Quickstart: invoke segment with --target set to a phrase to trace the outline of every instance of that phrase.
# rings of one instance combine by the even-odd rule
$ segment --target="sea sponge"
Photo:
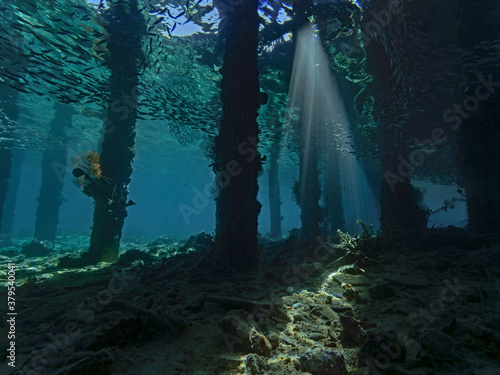
[[[102,173],[100,161],[100,156],[96,151],[92,150],[87,152],[82,153],[73,157],[72,160],[73,167],[75,170],[80,169],[84,173],[77,177],[79,182],[79,186],[84,186],[85,179],[91,177],[98,179],[102,177]]]
[[[95,151],[91,151],[87,153],[87,160],[90,174],[99,179],[102,175],[101,167],[100,162],[100,158],[99,154]]]

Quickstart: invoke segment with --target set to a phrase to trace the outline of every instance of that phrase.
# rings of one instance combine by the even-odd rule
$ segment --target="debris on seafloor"
[[[244,275],[225,275],[216,272],[213,263],[203,262],[205,268],[200,275],[200,259],[210,255],[210,236],[193,237],[188,250],[179,251],[180,244],[162,240],[158,254],[152,263],[137,264],[151,246],[131,242],[123,266],[111,265],[62,271],[52,279],[30,279],[25,288],[19,288],[19,297],[25,307],[25,328],[20,334],[26,353],[49,344],[49,334],[57,335],[69,322],[82,332],[70,340],[71,351],[63,351],[59,357],[49,358],[44,370],[59,368],[68,372],[103,370],[112,375],[146,374],[160,368],[167,374],[226,375],[317,375],[425,373],[453,374],[463,367],[468,374],[479,367],[492,372],[499,360],[496,348],[500,342],[497,303],[494,285],[500,273],[498,251],[482,251],[482,258],[473,258],[478,250],[463,249],[455,243],[443,245],[446,233],[428,231],[419,242],[392,243],[390,247],[379,238],[366,239],[354,249],[325,241],[321,242],[323,261],[309,262],[318,246],[317,242],[295,239],[285,250],[265,251],[264,269],[259,273]],[[37,266],[39,276],[55,263],[60,251],[52,253],[55,260],[26,259],[30,266],[24,272],[31,272]],[[440,247],[429,247],[431,236]],[[272,249],[273,243],[264,243],[264,249]],[[96,355],[91,353],[109,353],[114,357]],[[53,324],[46,324],[53,316],[58,316]],[[25,257],[20,255],[19,267]]]

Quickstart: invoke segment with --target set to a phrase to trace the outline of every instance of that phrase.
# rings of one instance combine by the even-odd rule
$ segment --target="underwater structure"
[[[145,31],[145,21],[139,13],[137,1],[132,1],[114,4],[105,12],[104,16],[108,38],[108,48],[109,54],[107,64],[111,70],[109,81],[109,103],[106,120],[104,124],[103,135],[100,154],[95,166],[99,168],[99,172],[93,175],[87,191],[95,200],[93,223],[88,254],[89,260],[93,262],[117,260],[124,221],[127,214],[127,207],[131,204],[127,199],[133,160],[135,154],[134,145],[136,129],[138,85],[142,61],[140,50],[142,35]]]
[[[447,23],[441,25],[439,42],[453,43],[451,52],[475,54],[477,66],[462,74],[460,62],[453,60],[443,72],[424,54],[416,55],[434,31],[435,24],[417,25],[424,16],[423,1],[411,4],[351,1],[315,3],[305,1],[287,6],[245,1],[234,5],[224,2],[180,5],[179,12],[139,2],[73,2],[60,13],[82,20],[74,51],[66,54],[59,43],[48,36],[57,31],[59,19],[49,26],[31,26],[29,19],[41,10],[39,3],[5,6],[4,24],[20,22],[5,40],[2,99],[5,133],[9,122],[16,121],[17,101],[23,105],[24,95],[42,95],[45,84],[57,106],[76,107],[73,118],[99,119],[103,124],[86,151],[55,154],[46,150],[34,238],[54,241],[59,213],[55,201],[61,202],[64,174],[59,173],[59,187],[48,165],[81,154],[84,165],[71,164],[86,193],[94,199],[93,227],[88,255],[92,262],[117,259],[127,208],[135,202],[128,199],[138,119],[165,118],[172,138],[184,145],[200,142],[214,164],[215,186],[201,197],[204,207],[216,206],[213,223],[220,258],[250,265],[256,261],[259,216],[263,204],[269,207],[269,232],[274,239],[283,235],[283,195],[291,195],[298,208],[302,236],[316,236],[328,232],[335,234],[337,229],[362,230],[355,222],[359,219],[387,232],[393,229],[425,230],[432,209],[425,207],[422,193],[412,183],[426,180],[445,185],[458,184],[466,199],[470,227],[489,231],[495,223],[495,180],[493,151],[497,137],[495,128],[489,128],[495,108],[490,106],[496,96],[492,50],[475,48],[483,36],[469,37],[465,19],[459,29]],[[190,92],[192,97],[178,94],[161,83],[176,59],[193,59],[182,43],[188,42],[205,49],[189,69],[208,78]],[[57,110],[47,137],[63,144],[73,142],[62,133],[64,118]],[[5,141],[2,196],[6,195],[11,147]],[[269,201],[257,202],[262,171],[268,173]],[[436,68],[430,76],[439,77],[434,88],[429,78],[418,80],[427,64]],[[293,183],[281,179],[295,157],[297,161]],[[440,7],[459,12],[467,7],[456,0]],[[28,39],[23,28],[45,30]],[[422,63],[421,70],[399,51],[403,51]],[[436,47],[431,53],[438,62],[446,58]],[[477,84],[479,97],[463,90]],[[86,98],[86,106],[76,106],[92,90],[97,94]],[[31,66],[36,59],[42,73],[38,74]],[[190,34],[187,29],[191,24],[202,29]],[[441,170],[427,160],[443,161]],[[106,107],[106,118],[94,115]],[[484,155],[477,152],[478,141],[483,145]],[[179,87],[188,87],[180,74]],[[201,212],[195,206],[189,213]],[[81,36],[92,29],[92,36]],[[152,14],[143,15],[148,6]],[[155,100],[143,100],[151,94]],[[75,70],[80,58],[83,65]]]
[[[216,246],[221,258],[226,258],[229,265],[239,270],[252,269],[257,265],[258,259],[257,234],[258,218],[262,205],[257,201],[258,184],[257,176],[261,168],[261,157],[258,151],[259,135],[257,120],[259,104],[259,92],[257,59],[258,37],[258,0],[244,1],[231,10],[222,10],[221,15],[226,20],[222,31],[224,43],[224,54],[222,67],[221,94],[223,113],[218,134],[215,139],[214,150],[215,155],[214,166],[216,175],[218,192],[216,214]]]
[[[42,179],[36,214],[35,230],[34,237],[40,241],[49,241],[53,242],[56,238],[60,209],[64,199],[62,195],[63,186],[66,168],[67,150],[64,146],[58,149],[48,149],[44,150],[42,158]],[[56,103],[55,114],[54,118],[51,123],[50,134],[63,142],[66,140],[65,129],[71,126],[73,112],[72,108],[60,103]]]
[[[282,203],[280,194],[279,171],[279,166],[278,161],[280,146],[280,138],[276,136],[271,147],[268,173],[269,181],[269,195],[270,217],[270,236],[273,238],[280,238],[282,234],[281,227],[282,216],[281,215],[281,205]]]
[[[423,231],[429,224],[429,216],[455,204],[426,208],[424,194],[418,187],[421,181],[456,187],[463,193],[448,202],[466,202],[469,226],[477,230],[494,231],[496,208],[494,158],[497,136],[492,124],[496,86],[493,52],[485,47],[480,52],[476,45],[490,43],[468,36],[465,19],[459,29],[448,23],[440,25],[440,40],[428,43],[453,43],[449,53],[470,53],[477,65],[465,73],[459,61],[453,59],[445,70],[430,61],[445,61],[445,54],[435,47],[429,54],[420,53],[437,26],[431,23],[417,26],[424,16],[423,1],[411,4],[345,1],[316,3],[304,1],[288,5],[243,1],[234,4],[223,1],[179,5],[179,11],[135,1],[73,1],[60,14],[81,20],[72,52],[66,51],[58,41],[49,38],[58,31],[58,18],[49,25],[32,26],[29,20],[41,10],[39,3],[5,6],[3,21],[16,25],[4,42],[2,106],[5,140],[2,174],[2,198],[7,194],[11,148],[16,148],[16,131],[9,136],[8,124],[18,122],[17,107],[24,105],[26,95],[51,95],[57,111],[45,140],[65,145],[57,151],[46,145],[42,165],[42,175],[34,237],[41,241],[55,241],[64,192],[65,170],[51,171],[49,166],[68,164],[74,179],[94,201],[92,231],[86,259],[91,263],[117,260],[128,207],[136,203],[129,198],[138,121],[165,119],[169,137],[186,147],[201,147],[213,163],[214,186],[194,189],[193,206],[179,211],[185,221],[215,208],[211,222],[216,240],[214,254],[240,271],[257,264],[259,225],[263,205],[270,212],[265,231],[278,239],[295,226],[305,238],[343,230],[355,232],[364,230],[357,220],[388,233],[395,229]],[[62,111],[63,105],[73,112],[73,121],[101,123],[100,129],[90,124],[84,134],[85,150],[73,143],[75,126]],[[458,12],[467,7],[456,0],[440,7]],[[259,201],[259,185],[267,185],[268,199]],[[186,46],[191,43],[205,52],[194,56]],[[287,224],[286,210],[295,212],[294,225]],[[31,38],[24,31],[42,29]],[[407,59],[406,54],[421,62],[420,67]],[[435,70],[420,81],[428,66]],[[479,95],[468,95],[475,84]],[[178,74],[168,82],[169,70]],[[476,150],[481,142],[484,155]],[[266,172],[268,181],[264,184],[262,174]],[[429,77],[437,77],[436,86]],[[287,202],[297,204],[287,209]]]
[[[456,159],[466,193],[469,225],[473,230],[498,233],[500,196],[497,188],[500,176],[496,167],[499,161],[498,146],[498,127],[494,125],[498,112],[498,108],[494,103],[498,102],[497,78],[499,74],[499,66],[495,65],[481,70],[477,75],[474,84],[474,94],[468,91],[461,94],[458,100],[445,114],[445,119],[457,133],[458,141],[458,151]],[[491,14],[497,14],[499,8],[497,3],[491,7],[478,8],[467,4],[463,4],[464,12],[469,12],[485,18],[485,28],[491,30],[492,38],[497,38],[499,34]],[[482,44],[481,37],[469,34],[470,26],[463,24],[457,35],[457,43],[463,48],[470,48]],[[487,48],[477,52],[482,61],[488,61],[491,57]]]
[[[0,223],[3,215],[3,211],[8,188],[12,158],[12,152],[10,149],[9,144],[5,144],[0,151],[1,166],[0,171]],[[6,89],[2,90],[1,105],[2,105],[3,123],[11,123],[17,119],[18,111],[15,103],[17,98],[17,91]],[[9,124],[3,135],[6,139],[10,139]]]
[[[144,373],[325,375],[421,373],[500,374],[500,303],[500,128],[498,124],[500,92],[500,2],[492,0],[195,0],[18,0],[0,2],[0,281],[7,294],[9,314],[25,314],[22,321],[11,318],[3,328],[13,337],[0,358],[7,374],[139,374]]]

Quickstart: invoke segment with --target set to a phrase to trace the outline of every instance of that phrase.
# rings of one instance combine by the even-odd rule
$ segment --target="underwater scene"
[[[0,375],[500,375],[500,1],[486,0],[2,0],[0,10]]]

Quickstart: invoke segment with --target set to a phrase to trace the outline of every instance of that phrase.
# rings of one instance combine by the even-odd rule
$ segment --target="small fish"
[[[163,21],[164,19],[164,17],[161,17],[153,23],[152,26],[154,26]]]
[[[180,17],[185,14],[185,11],[180,12],[177,16],[173,17],[175,16],[172,16],[172,15],[168,9],[167,8],[167,12],[170,17],[174,19],[176,19]]]

